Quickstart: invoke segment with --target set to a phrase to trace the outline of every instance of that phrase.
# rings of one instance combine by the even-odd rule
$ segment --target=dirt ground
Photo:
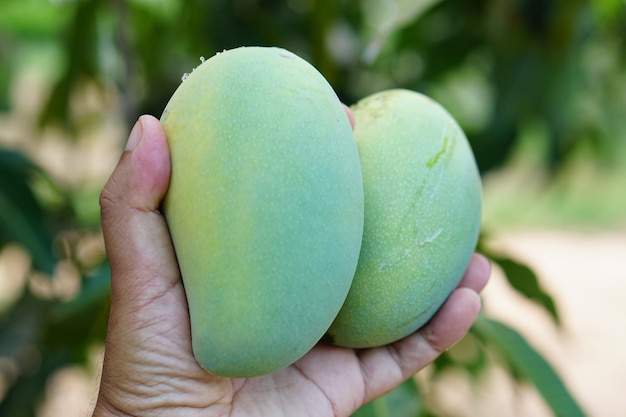
[[[494,270],[491,281],[484,293],[484,309],[490,316],[510,323],[527,337],[531,343],[549,359],[590,417],[622,417],[626,408],[626,398],[623,393],[626,382],[626,356],[623,352],[626,340],[626,232],[593,232],[533,231],[526,230],[501,233],[490,242],[530,265],[537,272],[544,287],[555,296],[563,323],[559,330],[541,310],[512,291],[498,270]],[[513,388],[504,373],[494,369],[478,389],[453,378],[439,383],[442,411],[461,417],[539,417],[552,415],[533,388]],[[69,369],[59,374],[50,387],[49,399],[41,411],[41,417],[63,416],[68,417],[88,416],[97,388],[93,377],[78,369]]]

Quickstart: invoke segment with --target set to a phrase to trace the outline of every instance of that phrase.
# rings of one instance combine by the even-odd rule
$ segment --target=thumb
[[[166,136],[159,121],[151,116],[141,116],[131,132],[127,146],[111,176],[100,196],[102,226],[106,249],[111,269],[112,311],[119,306],[128,311],[136,311],[144,305],[170,289],[180,281],[180,277],[168,229],[165,220],[159,210],[159,205],[168,190],[171,169],[168,146]]]
[[[188,311],[182,282],[168,228],[159,206],[168,189],[171,169],[168,146],[165,133],[159,121],[150,116],[141,116],[130,134],[128,145],[100,196],[102,228],[111,271],[111,305],[97,410],[126,410],[128,415],[144,415],[147,410],[173,398],[167,391],[179,387],[173,381],[181,381],[180,376],[198,381],[207,375],[197,364],[192,354]]]

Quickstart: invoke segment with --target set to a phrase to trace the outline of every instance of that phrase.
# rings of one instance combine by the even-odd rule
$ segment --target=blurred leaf
[[[7,50],[6,52],[3,47],[2,42],[0,42],[0,111],[5,111],[9,109],[10,105],[10,86],[11,80],[13,75],[11,70],[10,65],[7,61],[10,54]],[[9,49],[8,47],[5,49]]]
[[[556,305],[552,296],[543,289],[536,273],[528,266],[500,252],[491,248],[486,244],[487,236],[484,231],[481,233],[477,247],[477,251],[485,255],[495,263],[501,267],[506,279],[515,290],[528,299],[536,303],[547,311],[554,320],[556,324],[560,324],[560,319]]]
[[[404,49],[415,50],[420,54],[423,60],[422,76],[424,85],[411,87],[420,90],[429,90],[430,84],[437,84],[442,77],[447,77],[449,71],[454,71],[466,65],[468,58],[485,44],[484,34],[477,30],[482,23],[480,17],[485,15],[485,10],[476,4],[464,2],[439,2],[400,32],[398,46]]]
[[[492,260],[502,268],[506,278],[513,288],[530,300],[535,302],[544,308],[559,325],[560,320],[554,300],[541,286],[537,276],[533,270],[526,265],[512,259],[500,256],[489,255]]]
[[[139,7],[143,7],[145,9],[151,14],[155,16],[160,19],[167,20],[171,19],[178,14],[183,6],[182,2],[178,0],[129,0],[133,3]]]
[[[409,379],[393,390],[381,397],[363,406],[350,416],[352,417],[416,417],[421,415],[420,413],[423,406],[417,384],[413,377]]]
[[[28,250],[32,257],[34,267],[46,273],[51,274],[56,263],[52,250],[52,238],[45,224],[45,211],[36,200],[28,180],[34,175],[43,175],[41,171],[22,155],[18,152],[0,149],[0,244],[10,241],[18,242]]]
[[[442,0],[365,0],[361,2],[362,11],[366,25],[373,33],[367,45],[363,54],[363,58],[364,62],[370,64],[375,61],[391,34],[410,23],[419,19],[419,17],[429,9]]]
[[[99,23],[98,14],[101,4],[101,0],[84,0],[77,3],[75,12],[66,27],[63,37],[68,63],[64,73],[54,86],[47,102],[40,117],[40,122],[42,126],[49,124],[59,124],[68,132],[74,133],[76,127],[70,107],[72,92],[86,80],[98,81],[97,61],[100,50],[98,47],[99,43],[98,34]]]
[[[4,31],[30,36],[48,36],[57,32],[65,25],[70,14],[71,9],[65,5],[55,4],[51,1],[41,0],[2,0],[0,3],[0,31]]]
[[[499,353],[511,367],[528,380],[533,383],[546,402],[558,417],[585,417],[585,414],[568,390],[564,383],[546,359],[526,341],[524,337],[510,327],[500,322],[482,316],[474,323],[474,328],[485,344]]]

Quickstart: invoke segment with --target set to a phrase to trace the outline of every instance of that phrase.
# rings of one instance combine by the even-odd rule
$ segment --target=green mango
[[[243,47],[220,53],[205,61],[186,77],[169,101],[161,118],[170,146],[172,170],[171,181],[163,206],[181,271],[189,307],[193,351],[198,363],[210,373],[231,377],[247,377],[269,373],[293,363],[314,346],[329,327],[346,297],[357,265],[363,230],[364,215],[362,178],[358,154],[351,127],[343,107],[330,85],[314,67],[293,53],[279,48]]]
[[[356,122],[355,133],[362,168],[365,198],[365,224],[360,259],[350,292],[338,316],[330,328],[327,337],[333,344],[355,348],[365,348],[388,344],[400,339],[417,330],[433,316],[460,281],[476,245],[481,221],[482,187],[474,157],[464,133],[449,113],[440,105],[428,97],[412,91],[398,89],[380,92],[362,100],[352,107]]]

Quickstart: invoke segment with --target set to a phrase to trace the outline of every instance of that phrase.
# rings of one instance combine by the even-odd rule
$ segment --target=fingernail
[[[131,131],[129,135],[128,141],[126,145],[126,150],[133,150],[141,140],[143,133],[143,129],[140,118],[135,124]]]

